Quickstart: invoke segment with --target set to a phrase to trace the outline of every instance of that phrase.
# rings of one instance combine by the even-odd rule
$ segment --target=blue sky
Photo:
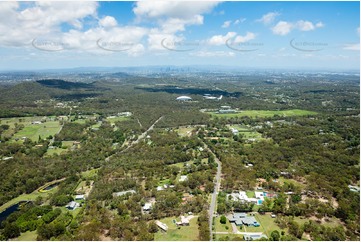
[[[228,2],[209,2],[205,1],[191,2],[162,1],[118,2],[84,2],[0,2],[0,70],[63,68],[98,66],[110,66],[187,65],[213,65],[236,66],[248,68],[359,69],[360,63],[360,2]]]

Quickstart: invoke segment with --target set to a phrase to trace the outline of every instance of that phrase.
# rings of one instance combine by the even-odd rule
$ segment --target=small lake
[[[59,183],[56,183],[52,184],[48,186],[45,188],[43,188],[43,190],[47,190],[47,191],[52,189],[57,186],[58,186]]]
[[[0,223],[6,219],[9,215],[18,210],[19,206],[19,203],[18,203],[16,204],[15,204],[11,206],[2,212],[0,214]]]

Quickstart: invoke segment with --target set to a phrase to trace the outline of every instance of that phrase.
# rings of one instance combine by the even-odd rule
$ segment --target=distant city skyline
[[[30,70],[87,67],[93,66],[102,67],[119,67],[166,65],[182,66],[199,65],[228,66],[244,68],[306,69],[330,69],[341,70],[360,69],[360,5],[359,1],[347,2],[269,2],[173,1],[107,2],[40,2],[0,2],[0,70]]]

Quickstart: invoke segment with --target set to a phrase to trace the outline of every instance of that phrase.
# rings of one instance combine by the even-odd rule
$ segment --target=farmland
[[[317,112],[298,109],[294,109],[290,110],[274,110],[276,111],[268,110],[243,110],[239,112],[235,113],[220,114],[218,113],[211,113],[212,116],[217,117],[229,118],[236,117],[242,117],[261,118],[271,117],[278,116],[282,117],[299,116],[315,115],[318,113]]]

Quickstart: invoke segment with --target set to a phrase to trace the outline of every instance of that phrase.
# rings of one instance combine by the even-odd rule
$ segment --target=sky
[[[178,1],[164,1],[146,0],[137,2],[98,2],[92,1],[70,2],[51,2],[47,1],[33,2],[0,2],[0,70],[26,70],[87,67],[114,67],[172,65],[178,66],[199,65],[231,66],[243,68],[308,69],[336,70],[360,69],[360,3],[356,1],[350,2],[339,1],[325,2],[282,2],[270,1],[266,2]]]

